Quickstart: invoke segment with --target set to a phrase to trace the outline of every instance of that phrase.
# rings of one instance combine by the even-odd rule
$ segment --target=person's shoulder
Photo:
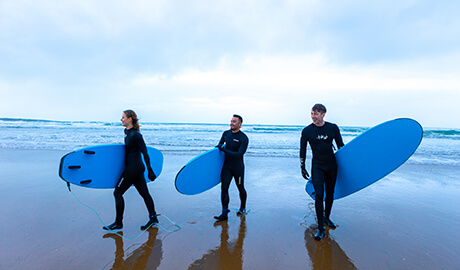
[[[333,132],[341,134],[340,133],[340,129],[337,124],[333,123],[326,122],[327,125],[328,123],[328,130],[333,130]]]
[[[247,135],[242,131],[240,130],[239,132],[243,138],[247,139],[248,140],[249,140]]]
[[[330,127],[337,128],[338,130],[338,125],[334,123],[328,122],[326,122],[324,123]]]
[[[142,138],[142,135],[140,131],[135,129],[132,129],[131,134],[132,132],[132,136],[138,138]]]
[[[303,128],[302,132],[305,132],[313,128],[314,126],[314,124],[312,123],[307,126]]]

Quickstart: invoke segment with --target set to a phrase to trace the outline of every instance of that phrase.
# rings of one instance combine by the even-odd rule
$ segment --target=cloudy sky
[[[132,0],[128,1],[100,0],[41,0],[0,0],[0,117],[69,120],[119,121],[122,109],[135,109],[144,122],[164,122],[228,123],[233,113],[242,114],[248,124],[308,124],[311,106],[318,102],[325,104],[328,109],[326,120],[342,125],[369,126],[397,117],[412,117],[424,126],[460,128],[460,1],[422,1],[412,0],[382,1],[352,0],[322,1],[318,0],[252,1],[226,0],[214,1]]]

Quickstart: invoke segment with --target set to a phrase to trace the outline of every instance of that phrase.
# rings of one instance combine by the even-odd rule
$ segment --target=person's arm
[[[239,151],[233,151],[229,150],[224,147],[220,148],[223,151],[228,155],[234,157],[242,157],[245,153],[247,149],[248,145],[248,139],[245,135],[241,140],[242,141],[240,146],[238,150]]]
[[[338,148],[339,149],[344,146],[344,145],[340,131],[339,127],[336,125],[337,130],[336,133],[335,141]]]
[[[137,133],[135,139],[144,157],[145,162],[147,166],[148,174],[148,178],[152,181],[156,180],[156,176],[151,166],[150,159],[145,142],[141,133]]]
[[[300,142],[300,161],[301,173],[304,178],[308,180],[309,176],[305,166],[306,155],[308,139],[307,138],[304,134],[304,131],[302,131]]]
[[[216,147],[223,151],[222,148],[222,147],[225,142],[225,131],[222,135],[220,140],[217,146]]]

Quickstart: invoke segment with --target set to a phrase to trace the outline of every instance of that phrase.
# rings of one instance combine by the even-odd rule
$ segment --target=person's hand
[[[223,145],[217,145],[216,147],[220,150],[224,152],[225,152],[225,149]]]
[[[156,178],[156,176],[154,172],[152,171],[154,170],[149,170],[148,174],[148,178],[152,181],[154,181]]]
[[[304,164],[302,164],[301,167],[301,173],[304,179],[308,180],[310,176],[309,175],[306,169]]]

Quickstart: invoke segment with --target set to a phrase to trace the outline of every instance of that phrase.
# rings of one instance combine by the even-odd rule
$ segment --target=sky
[[[346,126],[370,126],[399,117],[411,117],[426,127],[460,128],[460,1],[429,1],[403,0],[391,1],[345,0],[329,1],[313,0],[255,1],[223,0],[218,1],[134,0],[127,1],[57,0],[0,0],[0,118],[25,118],[54,120],[119,121],[123,110],[134,109],[143,122],[182,123],[228,123],[234,113],[242,115],[246,124],[303,125],[311,123],[310,110],[315,103],[322,103],[328,108],[325,120]]]

